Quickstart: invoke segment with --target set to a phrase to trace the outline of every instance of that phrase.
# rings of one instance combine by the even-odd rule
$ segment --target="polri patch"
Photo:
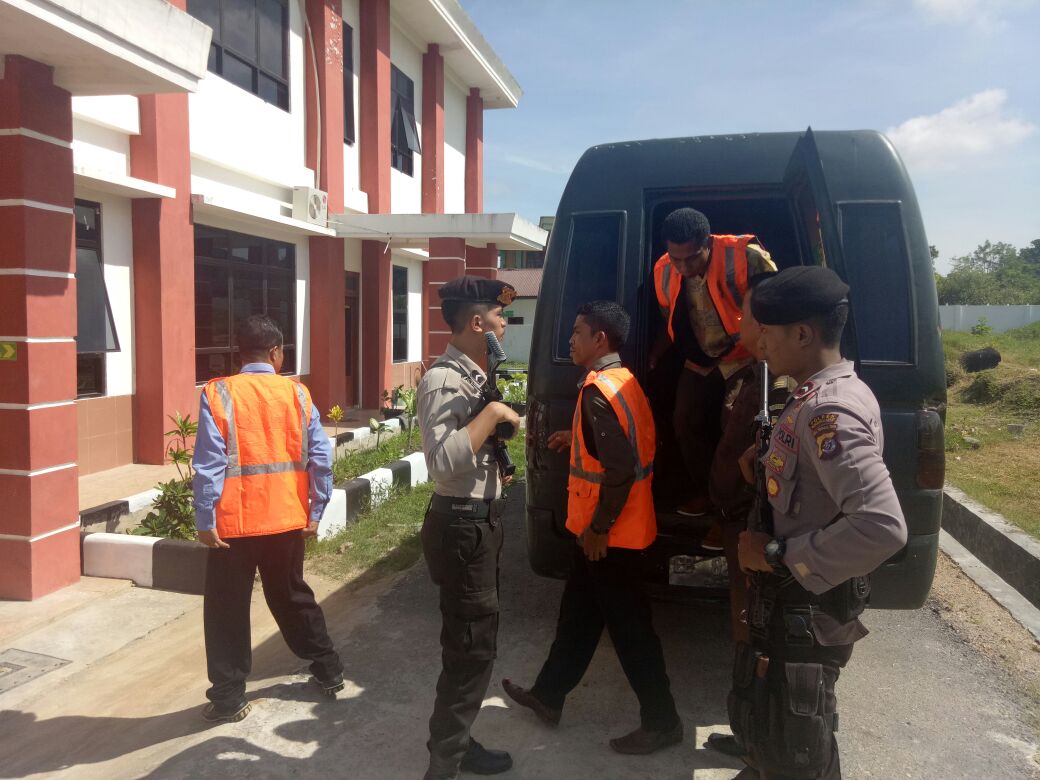
[[[821,431],[816,435],[817,451],[818,457],[822,460],[833,458],[841,451],[841,445],[836,437],[837,429]]]
[[[776,430],[774,437],[777,443],[785,447],[793,453],[797,453],[798,449],[798,437],[790,427],[786,425],[781,425]]]

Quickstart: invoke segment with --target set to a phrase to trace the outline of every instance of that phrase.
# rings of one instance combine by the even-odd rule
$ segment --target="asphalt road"
[[[35,776],[197,778],[420,778],[425,768],[427,725],[439,663],[437,595],[421,563],[391,582],[329,595],[324,603],[331,630],[345,662],[349,686],[335,703],[321,700],[276,633],[258,642],[250,691],[254,711],[243,722],[206,729],[198,717],[205,685],[199,607],[138,641],[101,670],[88,669],[62,685],[61,700],[5,714],[0,740],[13,749],[0,764],[0,777]],[[502,700],[501,676],[531,682],[551,641],[562,583],[537,578],[527,568],[522,529],[522,503],[511,504],[503,566],[500,653],[492,686],[473,733],[483,744],[512,751],[516,767],[503,778],[680,778],[702,780],[733,777],[740,765],[701,747],[705,734],[724,723],[731,650],[724,605],[657,602],[654,614],[687,737],[682,745],[648,757],[616,756],[606,741],[637,726],[637,706],[606,636],[583,683],[569,698],[560,727],[552,730]],[[1026,716],[1027,701],[990,662],[958,639],[930,608],[912,612],[869,613],[866,621],[873,632],[858,647],[838,686],[842,759],[845,778],[1035,778],[1036,737]],[[257,596],[254,631],[267,610]]]

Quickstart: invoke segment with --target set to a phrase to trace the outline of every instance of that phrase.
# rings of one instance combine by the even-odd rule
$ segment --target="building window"
[[[355,128],[354,96],[354,68],[353,45],[353,29],[344,23],[343,28],[343,71],[344,121],[344,142],[349,145],[353,145],[356,141]]]
[[[77,353],[77,398],[105,395],[105,353],[119,351],[119,345],[105,283],[101,244],[101,206],[97,203],[76,200],[74,209],[76,234],[76,257],[77,325],[76,345]]]
[[[392,266],[392,358],[394,362],[406,362],[408,357],[408,277],[407,268],[399,266]]]
[[[288,64],[288,0],[188,0],[187,9],[190,14],[212,28],[213,33],[208,62],[208,70],[268,102],[285,110],[289,110]]]
[[[202,383],[215,377],[231,375],[238,370],[236,327],[251,314],[268,314],[283,332],[284,361],[282,374],[294,374],[296,369],[295,336],[295,245],[200,225],[195,226],[195,299],[196,381]]]
[[[391,65],[391,108],[392,112],[391,135],[391,155],[392,167],[410,176],[413,175],[413,153],[421,153],[416,122],[414,116],[414,83],[396,67]]]
[[[524,316],[508,316],[507,319],[507,324],[524,325]]]

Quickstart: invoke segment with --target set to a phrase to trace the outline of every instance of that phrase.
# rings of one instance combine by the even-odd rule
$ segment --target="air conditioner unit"
[[[299,220],[323,226],[327,226],[328,216],[328,196],[326,192],[312,187],[293,187],[293,218]]]

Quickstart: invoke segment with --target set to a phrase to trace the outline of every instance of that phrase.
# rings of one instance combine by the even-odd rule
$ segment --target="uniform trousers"
[[[264,596],[288,646],[299,657],[311,661],[310,670],[320,681],[332,680],[342,673],[343,668],[329,636],[322,610],[315,600],[313,592],[303,579],[304,540],[299,530],[279,534],[224,539],[230,549],[211,549],[208,556],[204,605],[204,626],[208,673],[212,686],[205,695],[215,703],[236,704],[244,698],[246,680],[251,668],[250,602],[256,572],[259,568]]]
[[[592,659],[604,628],[608,631],[625,674],[639,701],[641,726],[644,730],[661,732],[673,729],[679,719],[671,693],[661,643],[653,627],[651,605],[642,584],[639,565],[640,551],[610,547],[605,558],[593,563],[576,544],[571,570],[562,596],[556,634],[548,656],[531,691],[543,703],[555,709],[562,709],[566,696],[582,679]]]
[[[432,579],[440,588],[442,668],[437,684],[434,709],[429,722],[430,775],[453,775],[469,745],[471,727],[479,711],[489,684],[496,655],[499,618],[498,582],[500,552],[504,541],[498,501],[492,503],[489,517],[479,519],[428,510],[421,531],[424,556]]]

